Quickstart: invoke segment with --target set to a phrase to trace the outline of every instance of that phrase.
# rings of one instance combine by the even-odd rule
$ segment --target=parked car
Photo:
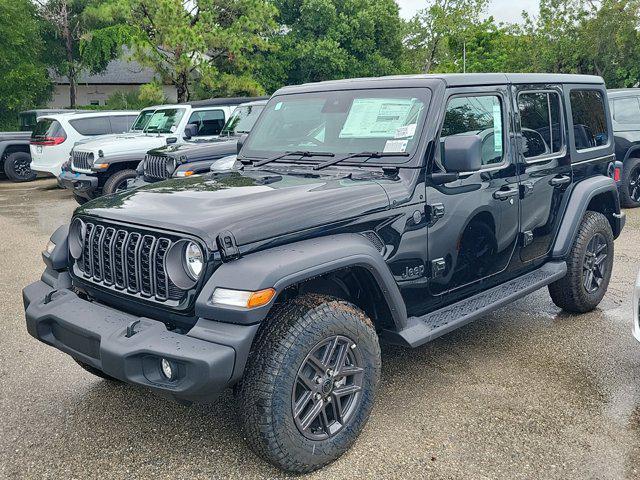
[[[82,367],[98,376],[131,382],[181,401],[211,401],[227,387],[235,386],[243,435],[259,455],[286,471],[307,472],[334,461],[353,444],[371,414],[380,379],[380,341],[415,348],[538,289],[548,287],[553,303],[567,311],[581,313],[594,309],[602,300],[611,278],[615,242],[625,223],[614,180],[606,175],[615,153],[606,89],[601,77],[541,74],[466,74],[413,76],[332,81],[281,88],[273,95],[237,154],[242,169],[156,183],[88,202],[53,234],[44,254],[45,272],[41,279],[22,290],[29,334],[71,355]],[[587,148],[577,143],[572,132],[577,125],[593,134],[596,144]],[[548,148],[527,148],[530,129],[542,135]]]
[[[237,140],[243,135],[248,134],[267,102],[266,100],[260,100],[239,105],[233,113],[217,138],[175,145],[170,145],[149,151],[142,162],[138,165],[136,178],[128,186],[138,186],[163,180],[172,177],[186,177],[202,173],[209,172],[211,166],[220,159],[236,153],[237,149]]]
[[[217,137],[228,119],[237,106],[248,101],[259,100],[263,98],[219,98],[182,104],[161,106],[157,108],[142,133],[115,139],[99,139],[79,145],[73,149],[71,171],[60,176],[60,182],[67,188],[74,190],[76,199],[81,203],[88,199],[126,189],[128,182],[137,176],[136,168],[144,158],[147,151],[169,145],[178,145],[185,142]]]
[[[9,180],[16,182],[22,182],[34,180],[37,174],[30,169],[31,158],[29,146],[30,142],[31,132],[35,126],[38,117],[43,115],[59,113],[70,112],[70,110],[39,109],[20,112],[18,116],[20,132],[0,132],[0,174],[4,174]]]
[[[35,171],[50,174],[56,177],[60,175],[62,166],[68,159],[72,148],[74,144],[90,137],[123,133],[129,131],[134,123],[140,118],[140,112],[134,111],[89,111],[48,115],[40,117],[31,135],[30,145],[31,159],[31,169]]]
[[[635,88],[631,89],[617,89],[608,91],[609,100],[613,119],[613,129],[615,140],[616,158],[623,163],[622,173],[620,181],[620,194],[622,205],[629,208],[640,206],[640,89]]]
[[[634,289],[632,302],[633,318],[633,334],[636,339],[640,342],[640,273],[639,271],[636,281]]]

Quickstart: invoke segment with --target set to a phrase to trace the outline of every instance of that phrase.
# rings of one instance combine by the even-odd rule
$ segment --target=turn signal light
[[[247,303],[247,308],[254,308],[262,306],[268,304],[274,296],[276,292],[272,287],[268,289],[262,290],[252,293]]]
[[[271,288],[253,292],[249,291],[234,290],[221,288],[216,288],[211,299],[212,303],[222,305],[238,307],[251,309],[263,306],[267,304],[272,300],[276,293],[275,289]]]

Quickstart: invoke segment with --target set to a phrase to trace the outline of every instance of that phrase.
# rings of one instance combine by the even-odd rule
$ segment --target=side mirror
[[[243,133],[237,141],[237,154],[240,154],[240,152],[245,141],[248,135]]]
[[[452,173],[475,172],[480,170],[482,165],[482,139],[477,135],[455,135],[444,138],[444,143],[442,163],[448,173]]]
[[[197,135],[198,131],[198,126],[195,124],[189,124],[185,127],[184,132],[184,136],[183,134],[184,139],[188,140]]]
[[[168,145],[177,143],[177,140],[179,140],[175,137],[170,137],[166,138],[166,144]]]

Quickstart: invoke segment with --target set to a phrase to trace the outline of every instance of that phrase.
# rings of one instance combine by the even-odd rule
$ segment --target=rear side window
[[[452,135],[478,135],[482,141],[482,165],[493,166],[500,164],[503,158],[503,115],[501,99],[495,95],[475,96],[454,97],[449,101],[441,134],[441,145],[445,137]]]
[[[570,92],[570,99],[575,140],[575,148],[579,151],[606,145],[608,144],[609,136],[604,99],[602,92],[590,89],[575,89]]]
[[[611,102],[613,113],[613,119],[617,122],[625,124],[640,124],[640,99],[637,97],[629,97],[625,98],[615,99]]]
[[[133,123],[137,116],[125,115],[120,115],[116,116],[109,117],[111,128],[112,133],[123,133],[129,131]]]
[[[82,118],[68,121],[80,135],[91,136],[113,133],[111,131],[111,125],[108,117],[102,117]]]
[[[564,142],[562,124],[560,96],[554,92],[523,92],[518,97],[518,106],[520,115],[522,132],[521,149],[523,156],[528,159],[541,157],[561,152],[564,146]]]
[[[198,128],[196,136],[208,136],[217,135],[221,132],[225,122],[225,118],[224,111],[220,110],[209,110],[205,111],[198,111],[193,113],[190,118],[188,124],[195,124]]]
[[[46,137],[50,138],[61,137],[65,136],[65,132],[63,128],[60,123],[56,120],[50,119],[42,119],[38,121],[33,130],[31,136],[32,139],[41,139]]]
[[[27,113],[19,113],[19,125],[21,131],[33,131],[36,124],[36,112],[29,112]]]

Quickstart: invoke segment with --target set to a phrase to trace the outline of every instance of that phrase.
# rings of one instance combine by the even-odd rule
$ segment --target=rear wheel
[[[363,312],[350,303],[326,295],[310,294],[291,300],[274,312],[258,335],[248,363],[245,376],[238,390],[239,418],[249,445],[262,457],[285,471],[301,473],[315,470],[335,460],[353,444],[364,426],[372,409],[380,373],[380,352],[377,335],[370,321]]]
[[[561,279],[549,285],[549,292],[554,303],[559,307],[565,310],[576,313],[583,313],[593,310],[600,302],[606,293],[612,272],[614,252],[614,239],[610,224],[604,215],[598,212],[587,211],[579,228],[567,261],[567,275]]]
[[[13,152],[7,156],[4,162],[4,167],[5,173],[8,179],[14,182],[26,182],[34,180],[36,177],[36,173],[30,169],[31,159],[30,154],[25,152]]]
[[[128,180],[136,178],[137,174],[135,170],[131,169],[127,169],[116,172],[107,179],[102,189],[102,193],[105,195],[120,192],[126,190]]]
[[[622,174],[622,181],[620,189],[621,198],[621,202],[624,207],[633,208],[640,206],[640,158],[629,158],[624,162]]]
[[[95,368],[92,366],[78,360],[74,359],[77,364],[86,371],[94,375],[107,380],[115,382],[119,382],[121,381],[106,374],[100,370]]]

